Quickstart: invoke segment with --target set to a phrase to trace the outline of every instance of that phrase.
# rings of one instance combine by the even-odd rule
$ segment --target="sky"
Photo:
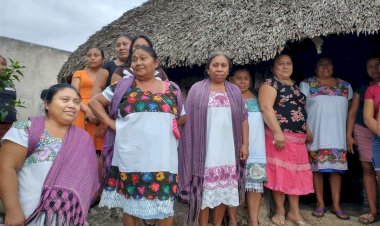
[[[94,33],[118,18],[125,12],[139,6],[148,0],[0,0],[0,36],[2,36],[69,51],[73,51],[87,40]]]

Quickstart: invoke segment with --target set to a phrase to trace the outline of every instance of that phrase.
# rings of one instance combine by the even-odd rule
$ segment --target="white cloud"
[[[146,2],[148,0],[108,0],[106,1],[94,0],[5,0],[0,0],[0,36],[4,36],[65,50],[74,51],[78,46],[82,44],[93,34],[100,29],[118,18],[125,12]]]

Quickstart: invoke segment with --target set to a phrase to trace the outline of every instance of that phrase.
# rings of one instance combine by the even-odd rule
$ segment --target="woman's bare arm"
[[[5,225],[24,225],[25,217],[20,204],[19,199],[18,179],[17,172],[22,166],[26,158],[27,152],[27,148],[11,141],[6,140],[1,144],[0,155],[0,197],[2,201],[5,208],[6,217],[5,218]]]

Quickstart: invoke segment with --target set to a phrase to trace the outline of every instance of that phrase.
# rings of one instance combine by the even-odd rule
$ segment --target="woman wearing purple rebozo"
[[[213,225],[221,225],[226,206],[237,206],[244,201],[244,165],[248,155],[248,115],[240,89],[232,83],[225,81],[231,65],[230,59],[224,54],[216,54],[210,58],[206,66],[208,78],[193,85],[190,89],[185,108],[186,114],[186,122],[182,132],[179,147],[179,182],[180,196],[190,204],[187,219],[187,223],[199,222],[200,226],[208,225],[209,209],[214,209],[213,216]]]
[[[87,132],[71,124],[80,112],[80,98],[76,90],[70,84],[57,84],[42,92],[41,97],[44,101],[46,116],[33,117],[26,121],[16,121],[2,139],[0,154],[0,198],[5,208],[5,225],[70,225],[81,226],[85,224],[91,200],[99,186],[97,175],[97,159],[92,139]]]

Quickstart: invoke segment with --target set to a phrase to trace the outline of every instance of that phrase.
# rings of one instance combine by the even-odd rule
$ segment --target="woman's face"
[[[230,66],[229,64],[229,60],[223,55],[219,55],[215,57],[214,57],[211,62],[207,70],[209,76],[212,82],[217,83],[223,83],[228,75]]]
[[[333,66],[332,62],[328,59],[323,59],[317,64],[316,69],[316,76],[319,78],[328,78],[332,77],[333,73]]]
[[[144,79],[142,80],[148,79],[152,77],[154,77],[154,72],[157,67],[158,67],[159,61],[154,59],[149,53],[141,49],[137,49],[139,50],[135,50],[132,56],[132,62],[131,66],[134,72],[137,79]]]
[[[116,42],[116,52],[117,58],[118,58],[123,61],[125,61],[128,59],[129,55],[129,51],[131,43],[131,40],[126,37],[122,36],[118,38]]]
[[[71,88],[63,88],[56,93],[53,97],[50,103],[45,103],[45,109],[46,107],[48,117],[62,124],[67,125],[71,124],[76,118],[80,110],[80,102],[81,102],[80,98],[75,90]]]
[[[250,84],[250,80],[251,80],[249,72],[246,70],[239,70],[235,72],[235,73],[232,77],[232,82],[236,85],[238,86],[242,93],[244,93],[249,90]]]
[[[144,46],[148,47],[150,46],[148,42],[147,43],[146,39],[142,38],[137,38],[134,43],[132,48],[133,50],[137,48],[137,47]]]
[[[89,49],[86,56],[87,66],[90,68],[98,68],[103,64],[103,60],[104,60],[100,50],[97,48],[92,48],[90,49]]]
[[[372,58],[370,59],[369,59],[366,66],[367,72],[370,78],[373,80],[380,78],[380,69],[379,58]]]
[[[273,71],[274,75],[280,78],[287,79],[289,79],[291,76],[293,72],[293,64],[291,58],[287,55],[282,55],[276,60],[273,66]]]

